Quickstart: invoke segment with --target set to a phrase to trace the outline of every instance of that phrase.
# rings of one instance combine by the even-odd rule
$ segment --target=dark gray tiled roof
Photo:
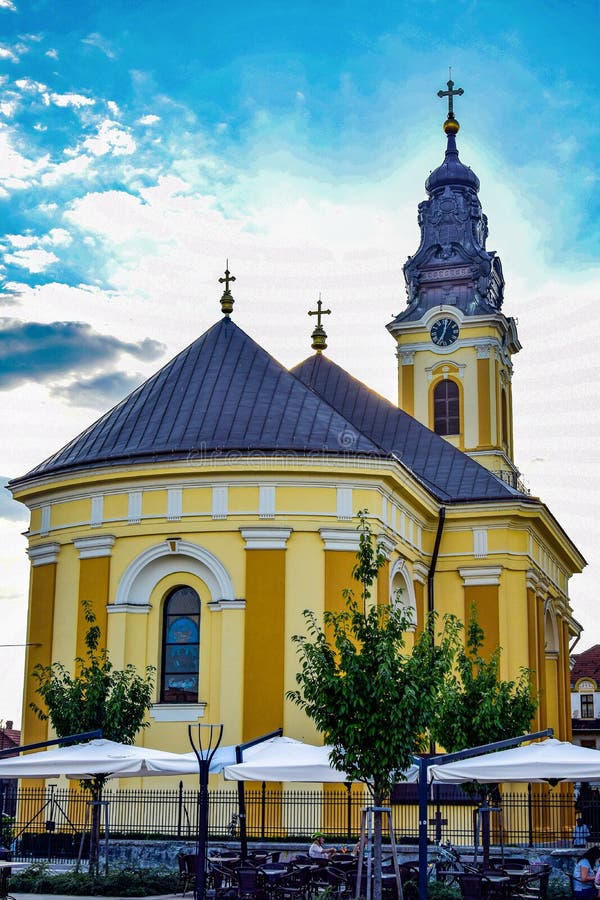
[[[398,458],[439,501],[499,500],[522,496],[454,447],[321,355],[312,356],[289,372],[226,316],[159,371],[65,447],[10,485],[14,487],[36,476],[102,467],[208,456],[216,460],[234,454],[344,454]]]
[[[228,318],[224,318],[90,427],[51,457],[11,484],[15,485],[32,477],[76,469],[190,457],[194,459],[204,454],[213,456],[247,452],[284,453],[339,453],[351,428],[350,424],[326,402],[292,375]],[[384,456],[384,452],[364,434],[357,434],[353,449],[354,453]]]
[[[293,368],[292,372],[338,411],[360,433],[365,434],[388,454],[393,454],[441,501],[505,500],[518,497],[524,500],[530,499],[506,484],[470,457],[453,446],[409,415],[372,391],[326,357],[315,354]]]

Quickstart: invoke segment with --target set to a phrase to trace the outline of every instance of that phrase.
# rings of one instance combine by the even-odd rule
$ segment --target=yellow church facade
[[[474,603],[490,650],[502,646],[501,676],[513,679],[522,667],[530,668],[541,699],[533,729],[554,728],[556,737],[570,739],[569,644],[580,631],[569,602],[569,580],[586,562],[544,503],[523,489],[513,457],[511,356],[520,349],[514,321],[502,313],[503,278],[498,257],[484,250],[488,224],[477,205],[478,179],[458,158],[451,125],[444,164],[427,179],[428,201],[420,205],[421,247],[405,266],[408,308],[387,326],[398,347],[399,406],[384,400],[328,359],[320,312],[313,338],[314,354],[288,372],[235,324],[229,271],[222,300],[223,318],[144,384],[64,448],[10,485],[13,495],[31,510],[28,544],[31,571],[23,725],[23,742],[43,740],[51,734],[28,706],[36,699],[33,666],[84,655],[82,600],[91,601],[114,666],[156,667],[155,701],[141,743],[178,752],[188,751],[187,724],[223,722],[225,744],[236,744],[281,727],[288,736],[318,741],[313,725],[284,695],[294,687],[298,663],[291,637],[304,630],[303,610],[341,609],[358,548],[357,513],[363,509],[388,558],[377,583],[377,602],[399,602],[411,608],[417,629],[430,609],[465,620]]]

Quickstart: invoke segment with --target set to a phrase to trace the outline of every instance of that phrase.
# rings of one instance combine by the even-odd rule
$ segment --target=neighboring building
[[[533,669],[541,701],[534,728],[553,727],[560,738],[570,738],[569,643],[580,631],[569,604],[568,581],[586,562],[542,501],[522,489],[514,459],[512,428],[512,355],[520,349],[515,322],[502,312],[504,283],[498,255],[486,250],[487,222],[478,200],[478,177],[459,161],[455,140],[458,124],[451,111],[444,126],[448,146],[443,164],[427,178],[428,199],[419,206],[421,246],[405,267],[409,306],[387,327],[397,343],[400,408],[383,399],[323,355],[326,339],[320,308],[312,345],[315,353],[288,372],[233,322],[229,271],[221,301],[224,317],[128,397],[54,455],[9,485],[14,496],[30,509],[29,548],[31,584],[26,668],[83,655],[85,627],[80,601],[91,600],[115,666],[154,664],[158,673],[151,726],[141,738],[150,745],[185,751],[188,722],[224,722],[226,744],[249,739],[281,726],[292,736],[313,739],[316,733],[301,711],[285,699],[299,665],[290,637],[304,629],[303,609],[338,610],[355,562],[357,511],[364,508],[389,557],[377,585],[377,601],[387,601],[399,588],[420,629],[429,607],[465,619],[474,603],[490,649],[502,645],[501,677],[516,678],[522,665]],[[34,684],[27,677],[24,707],[24,740],[44,740],[48,727],[29,710]]]
[[[600,749],[600,645],[596,644],[587,650],[572,656],[573,665],[571,671],[571,709],[573,742],[582,746]]]
[[[21,742],[21,731],[13,728],[13,720],[7,720],[4,726],[0,727],[0,752],[19,747]]]

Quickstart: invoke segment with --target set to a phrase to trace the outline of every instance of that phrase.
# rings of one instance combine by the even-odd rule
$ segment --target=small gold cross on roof
[[[308,314],[310,316],[317,315],[317,328],[322,326],[321,320],[321,316],[324,315],[331,314],[331,309],[322,310],[322,306],[321,293],[319,293],[319,298],[317,302],[317,311],[309,311]]]
[[[227,316],[231,314],[233,307],[234,301],[229,288],[230,283],[236,281],[235,276],[231,275],[228,266],[228,258],[226,261],[225,277],[218,278],[219,283],[225,284],[225,289],[221,298],[221,308],[223,313]]]
[[[327,348],[327,336],[321,322],[322,315],[332,314],[330,309],[322,310],[322,304],[321,295],[319,292],[319,298],[317,302],[317,310],[308,312],[309,316],[317,315],[317,324],[311,336],[312,338],[312,348],[320,353]]]

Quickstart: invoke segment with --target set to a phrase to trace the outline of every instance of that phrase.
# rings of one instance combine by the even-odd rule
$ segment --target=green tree
[[[454,669],[447,673],[432,727],[432,736],[448,752],[455,752],[463,749],[501,740],[508,737],[515,737],[528,731],[539,703],[532,689],[531,669],[521,668],[517,679],[505,681],[500,678],[501,648],[497,647],[487,660],[483,655],[484,633],[478,621],[476,608],[472,605],[467,625],[465,645],[458,650]]]
[[[107,740],[133,745],[137,732],[149,724],[145,719],[153,699],[154,667],[147,666],[144,675],[138,674],[135,665],[129,664],[122,670],[116,670],[110,661],[107,649],[100,647],[101,632],[89,601],[83,600],[82,605],[86,622],[88,626],[85,637],[86,655],[75,659],[75,671],[73,675],[61,661],[46,666],[37,664],[31,676],[37,681],[36,693],[42,698],[45,709],[33,702],[29,705],[41,720],[49,720],[58,737],[100,729]],[[90,846],[90,868],[97,868],[100,824],[99,805],[94,805]],[[99,801],[106,778],[100,775],[83,784],[90,790],[93,801]]]
[[[335,768],[347,772],[350,778],[367,783],[375,807],[381,807],[393,784],[404,779],[415,754],[427,748],[429,726],[439,702],[440,691],[451,668],[458,625],[452,620],[446,620],[442,632],[433,640],[434,621],[430,620],[422,633],[415,636],[412,649],[406,650],[406,634],[413,623],[405,610],[394,604],[369,605],[372,586],[384,561],[384,555],[374,539],[367,521],[367,511],[360,511],[360,543],[353,575],[361,586],[361,602],[357,601],[351,589],[344,591],[346,609],[338,612],[325,611],[322,626],[315,613],[309,610],[304,611],[308,634],[293,637],[300,660],[300,669],[296,676],[297,689],[287,694],[315,723],[327,743],[333,746],[331,761]],[[376,814],[374,820],[375,900],[381,898],[381,814]]]
[[[496,648],[487,661],[483,655],[484,633],[478,622],[476,608],[473,604],[467,625],[465,645],[457,652],[455,668],[446,675],[446,681],[432,726],[432,737],[449,753],[518,736],[530,730],[531,721],[536,712],[538,701],[532,688],[531,670],[521,667],[518,679],[505,681],[500,678],[501,647]],[[484,861],[489,860],[490,825],[487,807],[482,814],[482,840]],[[482,800],[497,788],[492,785],[468,784],[463,786],[467,793],[479,794]]]

